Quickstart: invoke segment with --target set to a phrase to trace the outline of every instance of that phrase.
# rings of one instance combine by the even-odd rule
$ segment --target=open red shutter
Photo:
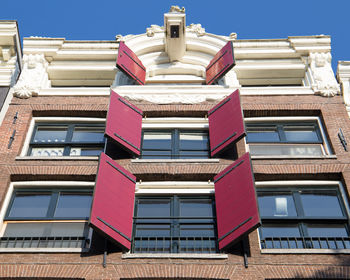
[[[105,154],[101,153],[98,172],[95,187],[91,213],[90,218],[90,224],[95,229],[103,233],[128,249],[131,247],[132,229],[136,177],[119,165]]]
[[[143,112],[138,108],[120,96],[116,92],[111,91],[109,109],[107,114],[106,127],[105,133],[110,137],[128,149],[128,150],[137,155],[140,155],[141,140],[142,124],[142,118]]]
[[[208,112],[209,124],[210,150],[212,156],[216,155],[231,144],[234,143],[240,139],[245,136],[245,131],[243,119],[243,115],[240,103],[239,90],[235,91],[221,102],[214,107]]]
[[[254,182],[249,153],[247,153],[214,177],[217,223],[218,233],[219,249],[224,249],[233,243],[243,235],[247,234],[257,228],[260,224],[260,219],[257,204],[257,200],[255,191]]]
[[[121,41],[119,45],[118,56],[116,66],[123,72],[138,83],[138,84],[143,85],[145,84],[146,70],[144,66],[141,61],[133,51],[127,47],[123,41]]]
[[[230,70],[235,66],[235,63],[233,47],[232,42],[230,41],[216,54],[209,64],[206,69],[206,85],[210,85],[214,83],[219,79],[222,77]]]

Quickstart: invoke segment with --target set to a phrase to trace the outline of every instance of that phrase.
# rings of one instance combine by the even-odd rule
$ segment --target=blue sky
[[[228,35],[235,31],[240,39],[286,38],[290,36],[327,34],[332,36],[333,69],[336,70],[337,60],[350,60],[350,25],[349,21],[350,11],[350,0],[264,0],[256,0],[186,1],[150,0],[149,1],[91,0],[1,0],[0,9],[0,19],[9,19],[18,21],[21,38],[32,36],[55,37],[63,37],[69,40],[114,40],[116,34],[135,34],[144,33],[147,27],[153,24],[163,25],[163,14],[168,11],[171,5],[177,5],[186,7],[187,25],[191,23],[201,23],[207,32],[224,35]]]

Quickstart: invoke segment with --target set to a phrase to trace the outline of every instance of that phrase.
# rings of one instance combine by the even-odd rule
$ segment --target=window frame
[[[325,225],[332,224],[344,225],[350,239],[350,208],[345,189],[340,181],[309,181],[301,180],[299,181],[261,181],[255,182],[257,190],[257,195],[263,192],[268,193],[289,192],[294,197],[293,192],[304,191],[315,191],[316,194],[328,191],[336,192],[338,200],[343,216],[341,217],[328,217],[322,216],[308,217],[305,215],[301,215],[297,208],[302,208],[300,201],[296,201],[293,199],[296,209],[298,215],[291,217],[282,217],[262,216],[261,214],[262,228],[266,224],[284,225],[292,224],[297,226],[300,234],[300,238],[318,238],[316,237],[311,237],[307,232],[306,225],[307,223],[316,224],[321,224]],[[262,253],[334,253],[339,252],[346,253],[350,253],[350,249],[314,248],[263,248],[262,243],[263,239],[260,227],[258,231],[259,241],[259,246]]]
[[[24,223],[28,222],[41,223],[59,223],[63,222],[72,223],[85,223],[88,227],[88,218],[55,217],[35,218],[8,218],[8,214],[12,205],[14,198],[15,191],[29,191],[46,192],[49,190],[63,190],[69,192],[89,192],[93,195],[94,182],[82,181],[26,181],[24,182],[11,182],[4,198],[3,204],[0,210],[0,238],[3,237],[8,223]],[[79,253],[88,251],[90,247],[90,242],[92,235],[92,229],[89,227],[87,235],[83,237],[87,241],[85,247],[64,248],[52,247],[14,248],[0,248],[0,252],[79,252]]]
[[[250,145],[260,144],[271,145],[306,144],[319,144],[323,155],[262,155],[257,155],[251,154],[251,157],[256,159],[263,158],[261,159],[268,158],[320,158],[324,157],[331,158],[336,158],[336,156],[333,152],[329,143],[325,129],[320,117],[257,117],[245,118],[244,120],[246,128],[248,128],[250,124],[254,123],[254,125],[261,126],[275,125],[276,127],[285,125],[306,124],[312,124],[317,125],[316,129],[316,133],[319,140],[312,142],[313,141],[308,142],[288,141],[285,138],[281,141],[275,142],[269,141],[271,142],[253,142],[249,143],[246,135],[246,150],[250,152]],[[280,136],[282,131],[278,130]]]
[[[17,160],[22,159],[36,159],[36,158],[49,160],[56,159],[75,160],[73,159],[85,160],[98,159],[98,156],[73,156],[69,155],[57,156],[31,156],[30,153],[32,148],[33,142],[35,132],[38,125],[60,126],[64,125],[91,126],[101,126],[104,130],[105,126],[105,118],[96,118],[74,117],[37,117],[33,117],[30,124],[24,143],[20,156],[16,158]],[[59,147],[64,147],[69,145],[78,147],[83,146],[96,146],[96,142],[86,142],[88,143],[80,142],[73,142],[67,143],[57,143]],[[42,144],[36,144],[39,146],[55,146],[55,144],[52,145],[48,144],[40,145]],[[97,144],[104,148],[105,142]],[[68,136],[68,129],[67,131],[66,140]],[[68,149],[64,149],[68,154]],[[72,137],[72,134],[69,136]]]

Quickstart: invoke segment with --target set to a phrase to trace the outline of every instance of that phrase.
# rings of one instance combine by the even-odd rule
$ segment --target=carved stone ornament
[[[331,66],[331,55],[328,51],[328,53],[310,53],[309,60],[310,69],[312,74],[313,80],[311,85],[313,90],[317,93],[323,96],[327,97],[331,97],[336,95],[340,93],[340,88],[334,76]]]
[[[124,36],[120,34],[119,34],[115,36],[117,42],[124,41],[125,41],[130,38],[134,36],[135,35],[130,35],[132,34]]]
[[[164,32],[164,28],[163,26],[155,25],[151,25],[151,27],[147,28],[146,30],[146,34],[148,37],[152,37],[156,34],[154,33],[162,33]]]
[[[202,24],[193,24],[193,23],[188,26],[187,27],[187,31],[191,31],[196,33],[198,37],[203,36],[206,34],[205,29],[200,25]]]
[[[185,13],[185,8],[183,7],[182,6],[181,10],[179,6],[171,6],[171,7],[169,11],[170,12],[174,12]]]
[[[229,37],[231,40],[236,40],[237,38],[237,33],[234,33],[234,32],[230,34]]]
[[[43,54],[37,54],[33,55],[31,54],[29,55],[23,55],[23,68],[20,76],[16,84],[13,88],[13,93],[15,97],[24,98],[28,98],[34,95],[38,94],[39,90],[45,88],[51,88],[51,83],[49,79],[47,71],[48,63],[45,58]]]

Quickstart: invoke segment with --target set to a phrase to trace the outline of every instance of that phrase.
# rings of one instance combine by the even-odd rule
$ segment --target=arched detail
[[[138,35],[129,36],[124,39],[128,47],[132,49],[147,69],[146,74],[146,83],[188,83],[201,84],[205,83],[205,68],[214,56],[227,42],[230,38],[225,36],[221,36],[205,33],[200,35],[186,27],[186,51],[184,55],[179,61],[171,62],[165,50],[165,39],[164,32],[157,32],[148,37],[147,33]],[[113,86],[130,84],[130,81],[118,71]],[[229,82],[225,77],[219,83],[225,85],[238,85],[234,81]],[[235,77],[235,73],[231,73],[230,77]]]

